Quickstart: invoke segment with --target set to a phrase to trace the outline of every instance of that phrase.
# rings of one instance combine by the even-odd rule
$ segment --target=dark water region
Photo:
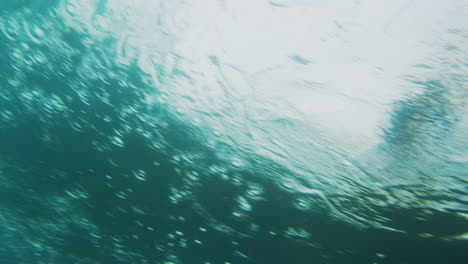
[[[434,74],[431,79],[411,80],[425,91],[395,103],[387,126],[382,131],[384,140],[376,148],[354,159],[344,151],[322,144],[309,144],[307,137],[320,143],[321,134],[305,129],[298,120],[289,120],[265,129],[259,120],[258,127],[273,138],[275,133],[298,134],[299,141],[285,141],[292,148],[278,147],[281,143],[270,143],[267,149],[285,150],[286,163],[269,152],[234,134],[213,133],[215,126],[200,116],[185,112],[179,108],[205,98],[188,98],[181,106],[175,101],[186,96],[171,91],[188,79],[194,83],[199,70],[183,69],[183,58],[164,53],[165,37],[157,40],[156,50],[162,55],[153,59],[149,69],[130,43],[129,36],[123,45],[112,31],[95,17],[117,14],[119,1],[1,1],[0,6],[0,213],[0,264],[27,263],[212,263],[357,263],[382,264],[427,263],[464,263],[467,258],[467,169],[466,156],[468,144],[462,128],[466,127],[466,77],[458,71]],[[239,126],[231,124],[238,112],[234,103],[225,110],[207,115],[217,126],[236,131]],[[165,18],[178,5],[159,3],[155,17]],[[294,158],[300,155],[289,150],[302,148],[313,166]],[[262,142],[262,133],[256,139],[251,129],[244,136],[255,138],[252,142]],[[254,119],[248,113],[238,120]],[[166,36],[173,30],[158,29]],[[181,61],[179,65],[171,61],[170,56]],[[85,16],[89,7],[92,18]],[[128,16],[137,11],[129,8]],[[162,22],[153,27],[168,26]]]

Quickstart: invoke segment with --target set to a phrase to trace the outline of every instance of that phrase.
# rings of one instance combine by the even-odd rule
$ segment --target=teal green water
[[[331,23],[333,30],[319,38],[303,41],[318,44],[317,49],[340,51],[336,56],[345,58],[343,65],[333,54],[297,55],[308,51],[295,46],[293,20],[270,26],[262,24],[261,19],[238,7],[231,2],[206,1],[205,5],[191,5],[182,1],[58,1],[8,1],[0,2],[0,263],[10,264],[29,263],[165,263],[223,263],[354,263],[358,264],[465,263],[468,227],[467,186],[468,127],[466,73],[466,19],[452,25],[441,35],[442,51],[427,52],[434,58],[417,64],[397,78],[409,90],[398,94],[390,79],[391,65],[374,75],[373,55],[355,60],[349,69],[362,67],[362,61],[372,66],[364,72],[390,88],[383,91],[363,87],[350,91],[340,89],[340,80],[347,84],[345,73],[316,74],[319,69],[333,65],[346,68],[353,24]],[[273,18],[297,10],[299,24],[312,18],[299,10],[330,12],[335,9],[316,1],[292,1],[281,3],[275,1],[251,4]],[[298,50],[281,59],[261,57],[272,48],[280,53],[290,46]],[[237,13],[257,20],[240,33],[232,22],[243,24]],[[399,18],[385,24],[386,34],[396,34],[394,29],[406,14],[400,13]],[[259,37],[246,46],[248,28],[256,28]],[[261,43],[244,57],[236,53],[238,47],[246,52],[253,43]],[[306,112],[317,105],[327,108],[317,113]],[[291,40],[276,34],[282,31],[284,24]],[[360,48],[350,50],[358,57]],[[404,61],[404,55],[391,63]],[[405,45],[402,39],[393,43]]]

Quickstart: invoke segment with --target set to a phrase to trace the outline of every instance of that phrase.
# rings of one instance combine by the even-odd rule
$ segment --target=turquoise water
[[[461,0],[427,3],[422,1],[358,1],[204,1],[190,4],[186,1],[53,0],[47,1],[32,0],[0,2],[0,263],[299,263],[464,263],[467,256],[468,209],[467,204],[468,157],[467,68],[467,6]]]

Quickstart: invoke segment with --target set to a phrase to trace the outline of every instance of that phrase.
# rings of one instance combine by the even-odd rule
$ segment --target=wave
[[[468,153],[466,83],[466,11],[460,1],[433,2],[429,9],[423,1],[400,1],[378,5],[371,1],[351,2],[289,1],[285,2],[205,1],[194,6],[184,1],[61,1],[1,2],[0,81],[0,166],[1,190],[0,237],[9,244],[0,246],[0,254],[9,263],[310,263],[353,263],[456,262],[466,244],[466,158]]]

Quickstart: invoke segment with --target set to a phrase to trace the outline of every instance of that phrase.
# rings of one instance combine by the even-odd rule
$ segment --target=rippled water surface
[[[281,1],[215,0],[192,1],[182,0],[2,0],[0,6],[0,262],[5,264],[34,263],[149,263],[153,264],[334,263],[360,264],[465,263],[468,256],[468,133],[468,3],[460,0],[360,0],[285,0]]]

